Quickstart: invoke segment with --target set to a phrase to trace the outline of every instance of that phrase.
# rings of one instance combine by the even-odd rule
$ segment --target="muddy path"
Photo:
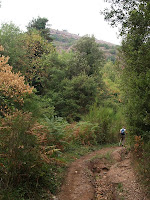
[[[110,148],[105,148],[94,152],[82,157],[71,164],[71,166],[69,167],[67,175],[62,186],[61,191],[54,199],[57,200],[106,200],[104,199],[111,200],[148,200],[141,187],[137,180],[137,177],[132,167],[131,162],[130,153],[128,153],[126,149],[122,147],[112,147]]]

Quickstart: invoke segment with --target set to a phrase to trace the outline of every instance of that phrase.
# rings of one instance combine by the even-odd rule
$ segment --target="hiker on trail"
[[[122,145],[123,147],[125,143],[126,131],[125,127],[124,126],[121,130],[120,128],[120,137],[121,137],[120,141],[119,146]]]

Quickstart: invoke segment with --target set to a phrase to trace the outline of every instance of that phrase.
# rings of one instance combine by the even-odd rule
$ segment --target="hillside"
[[[78,35],[70,33],[66,30],[61,31],[59,30],[51,29],[51,35],[53,39],[53,42],[56,47],[59,51],[64,50],[69,51],[72,47],[76,42],[78,40],[82,37]],[[107,59],[114,61],[115,60],[117,48],[118,46],[114,44],[101,40],[96,39],[96,41],[99,45],[100,49],[102,49]]]

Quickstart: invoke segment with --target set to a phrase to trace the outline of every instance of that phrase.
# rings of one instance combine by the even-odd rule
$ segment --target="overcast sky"
[[[62,30],[64,29],[71,33],[79,34],[81,36],[88,34],[91,35],[93,34],[96,38],[102,40],[116,44],[120,44],[120,39],[116,38],[118,37],[117,28],[115,29],[110,27],[107,22],[104,21],[104,17],[100,15],[100,10],[108,6],[103,0],[1,0],[0,17],[0,24],[11,21],[15,24],[21,28],[21,30],[26,30],[25,28],[28,24],[33,18],[41,17],[45,17],[49,20],[49,24],[51,24],[51,28]]]

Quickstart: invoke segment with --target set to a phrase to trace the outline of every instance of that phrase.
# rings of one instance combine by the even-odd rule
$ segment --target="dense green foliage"
[[[150,3],[147,1],[136,1],[126,2],[122,1],[120,2],[116,1],[114,5],[117,5],[113,9],[109,14],[106,11],[106,18],[111,20],[112,23],[122,22],[122,34],[124,34],[124,38],[122,42],[121,54],[120,67],[122,67],[122,72],[123,87],[125,94],[125,103],[127,107],[129,118],[128,116],[130,126],[132,130],[131,131],[135,134],[141,135],[141,134],[145,137],[149,137],[148,134],[143,134],[150,130],[148,116],[150,112],[149,103],[148,101],[149,97],[149,93],[148,91],[149,87],[149,83],[148,79],[149,75],[149,62],[150,58],[149,49],[150,44],[149,31],[150,21],[149,23],[150,13]],[[121,12],[121,7],[125,8]],[[124,12],[129,13],[125,15]],[[118,10],[118,5],[120,7]]]
[[[50,32],[47,26],[48,19],[38,17],[29,23],[27,32],[23,32],[13,24],[3,24],[0,29],[0,43],[4,48],[0,48],[1,53],[0,60],[0,117],[0,174],[1,178],[0,191],[0,198],[13,200],[16,199],[49,199],[56,193],[61,183],[62,173],[69,161],[74,159],[66,156],[75,149],[92,148],[96,145],[116,142],[119,130],[122,125],[126,125],[129,133],[131,146],[141,163],[140,170],[146,181],[149,181],[150,168],[149,164],[150,152],[150,105],[149,101],[150,95],[150,26],[150,2],[146,0],[142,1],[138,0],[127,1],[119,0],[109,0],[111,4],[111,10],[104,10],[105,19],[110,21],[113,26],[121,23],[122,28],[120,33],[123,37],[122,46],[119,50],[115,47],[107,44],[97,44],[94,37],[85,36],[77,40],[54,36],[57,42],[68,43],[72,46],[72,50],[58,52],[52,42]],[[117,55],[115,54],[119,51],[117,65],[113,65]],[[77,155],[70,155],[74,157]]]
[[[50,29],[46,26],[48,21],[48,19],[46,18],[37,17],[39,18],[35,19],[34,19],[30,22],[29,23],[27,27],[28,31],[30,31],[34,29],[38,30],[43,37],[50,42],[52,41],[52,37],[50,35]]]
[[[120,22],[122,27],[121,34],[123,36],[122,47],[120,53],[120,58],[119,63],[124,100],[124,104],[126,116],[127,126],[130,132],[132,140],[132,145],[135,145],[135,149],[140,158],[142,163],[141,168],[142,173],[146,175],[147,183],[149,180],[150,168],[149,164],[150,152],[150,105],[149,101],[150,95],[150,83],[149,79],[150,75],[150,2],[146,0],[142,1],[138,0],[126,1],[110,1],[112,6],[110,11],[105,10],[105,19],[109,20],[112,25],[116,25]],[[142,156],[141,151],[143,154]]]
[[[94,149],[94,145],[98,145],[116,142],[118,131],[120,127],[122,119],[120,105],[120,92],[118,88],[117,73],[115,67],[111,61],[106,63],[105,58],[94,37],[90,37],[86,36],[77,41],[72,50],[66,51],[58,52],[52,43],[42,33],[46,28],[47,18],[38,18],[30,22],[27,32],[23,32],[13,24],[3,24],[0,29],[0,43],[4,48],[0,48],[1,54],[0,61],[0,81],[1,85],[0,90],[1,115],[0,122],[0,174],[1,178],[0,191],[0,199],[23,199],[49,199],[52,195],[56,193],[61,183],[62,172],[66,167],[67,163],[73,158],[68,159],[67,155],[74,149]]]
[[[96,73],[100,72],[101,69],[100,69],[103,64],[103,55],[102,51],[98,48],[98,44],[96,42],[94,37],[90,38],[91,37],[83,37],[82,39],[78,40],[76,45],[74,46],[75,50],[76,51],[80,53],[82,57],[86,60],[89,67],[90,67],[88,75],[92,75]]]

